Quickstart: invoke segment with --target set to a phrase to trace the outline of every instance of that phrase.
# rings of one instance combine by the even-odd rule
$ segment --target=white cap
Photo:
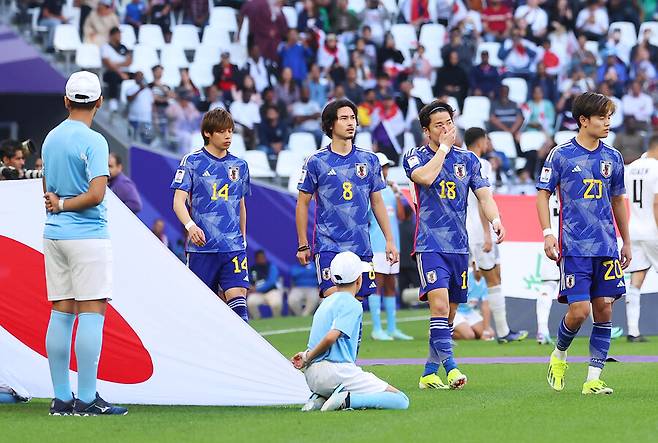
[[[101,87],[99,79],[97,75],[87,71],[79,71],[72,74],[69,78],[66,84],[66,97],[73,102],[82,103],[89,103],[98,100],[101,95]]]
[[[342,252],[336,255],[331,262],[330,266],[332,281],[336,284],[349,284],[357,280],[360,275],[364,272],[368,272],[373,270],[372,265],[362,261],[357,255],[352,252],[346,251],[348,252]]]
[[[389,159],[385,154],[381,152],[377,152],[376,155],[379,161],[380,166],[393,166],[394,162]]]

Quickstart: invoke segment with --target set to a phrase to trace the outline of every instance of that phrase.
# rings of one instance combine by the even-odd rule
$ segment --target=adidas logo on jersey
[[[371,285],[370,283],[369,288],[375,288],[376,290],[376,284],[375,282],[371,282]]]
[[[210,177],[210,175],[208,171],[207,170],[201,175],[204,177]]]
[[[578,172],[582,172],[582,168],[581,170],[580,166],[576,165],[572,170],[571,172],[575,172],[574,173]]]
[[[335,176],[337,175],[335,170],[332,168],[328,173],[327,175],[330,176]]]
[[[625,287],[625,284],[623,280],[622,280],[618,283],[617,287]]]

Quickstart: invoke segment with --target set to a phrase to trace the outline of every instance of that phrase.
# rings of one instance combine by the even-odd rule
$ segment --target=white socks
[[[556,348],[555,348],[552,354],[554,356],[559,359],[563,361],[566,361],[567,357],[567,351],[562,351]]]
[[[506,318],[506,309],[505,298],[501,290],[501,286],[499,285],[488,288],[488,299],[498,338],[499,337],[503,337],[509,334],[510,330]]]
[[[594,366],[588,366],[588,369],[587,382],[599,379],[602,371],[602,368],[592,367]]]
[[[640,335],[639,327],[640,309],[640,289],[630,285],[626,295],[626,312],[628,328],[628,335],[636,337]]]
[[[544,282],[537,297],[536,304],[537,329],[539,334],[546,336],[550,336],[548,324],[553,298],[553,295],[557,288],[557,283],[552,281]]]

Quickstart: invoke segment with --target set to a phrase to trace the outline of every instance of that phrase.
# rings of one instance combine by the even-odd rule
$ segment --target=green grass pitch
[[[586,374],[586,364],[570,364],[565,392],[555,394],[545,382],[545,364],[517,364],[459,365],[469,378],[469,383],[463,391],[421,391],[416,387],[421,366],[372,366],[368,369],[408,394],[411,403],[408,411],[343,411],[332,413],[300,413],[297,407],[262,407],[256,408],[131,406],[127,417],[48,417],[48,399],[35,399],[27,405],[0,406],[0,442],[48,442],[71,441],[102,442],[181,442],[252,441],[275,442],[536,442],[658,442],[658,363],[608,363],[602,377],[615,391],[614,395],[605,397],[584,397],[579,393]],[[365,326],[360,358],[382,358],[425,357],[427,348],[427,319],[419,320],[424,310],[400,312],[402,330],[417,337],[413,342],[374,342],[369,339],[370,326]],[[268,340],[287,357],[306,346],[307,331],[270,334],[273,331],[301,329],[310,326],[310,319],[284,318],[251,322],[256,329],[265,333]],[[551,347],[537,345],[530,337],[526,342],[501,345],[491,342],[460,342],[455,350],[457,361],[461,357],[508,356],[542,356],[550,354]],[[658,339],[654,337],[649,344],[629,344],[623,339],[613,341],[610,355],[657,355]],[[570,351],[570,355],[588,355],[587,338],[577,338]]]

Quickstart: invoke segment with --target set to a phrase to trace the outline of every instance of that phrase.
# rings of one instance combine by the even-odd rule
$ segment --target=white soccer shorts
[[[494,269],[500,262],[500,257],[498,245],[494,243],[490,252],[483,252],[483,243],[474,243],[470,248],[471,260],[475,261],[477,267],[481,270],[488,271]]]
[[[382,252],[378,252],[373,254],[373,261],[374,269],[376,273],[391,275],[395,274],[399,274],[400,265],[399,261],[392,265],[387,261],[386,257],[386,253]]]
[[[626,272],[635,272],[649,269],[651,267],[658,271],[658,241],[637,240],[632,242],[632,260]]]
[[[347,391],[355,393],[366,394],[383,392],[388,388],[388,383],[380,379],[373,374],[365,371],[353,363],[338,363],[326,361],[312,363],[305,371],[305,375],[307,383],[311,391],[317,394],[325,397],[329,397],[338,385],[343,384]]]
[[[478,323],[483,321],[483,317],[481,315],[478,311],[473,310],[466,314],[458,312],[456,313],[452,324],[456,327],[462,323],[467,323],[471,327]]]
[[[540,270],[539,274],[542,281],[560,281],[560,269],[557,262],[552,260],[547,257],[545,253],[542,248],[540,253],[541,255]]]
[[[112,294],[112,251],[110,239],[52,240],[44,238],[44,252],[48,301],[57,301],[73,299],[77,301],[84,301],[110,299]]]

